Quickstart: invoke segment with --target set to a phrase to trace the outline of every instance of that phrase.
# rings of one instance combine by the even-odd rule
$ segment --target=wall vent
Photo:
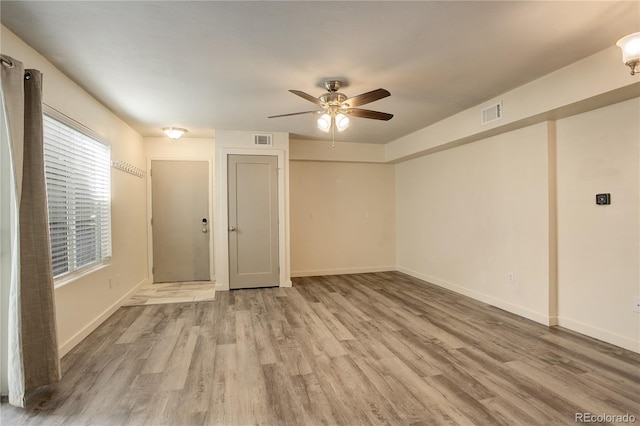
[[[498,120],[502,119],[503,115],[503,106],[502,101],[489,106],[481,110],[481,125],[487,124]]]
[[[261,146],[272,146],[272,135],[270,134],[254,134],[253,137],[254,145]]]

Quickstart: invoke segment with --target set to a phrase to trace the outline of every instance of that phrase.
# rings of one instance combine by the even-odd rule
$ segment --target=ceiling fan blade
[[[393,114],[357,108],[349,108],[344,110],[347,114],[356,117],[388,121],[393,117]]]
[[[311,102],[320,106],[323,106],[323,103],[315,97],[304,92],[297,90],[289,90],[290,92],[303,98]]]
[[[284,114],[271,116],[267,117],[269,118],[274,118],[290,116],[306,114],[315,113],[321,113],[325,111],[320,110],[316,110],[314,111],[308,111],[293,113]]]
[[[343,104],[348,104],[349,107],[355,107],[376,101],[383,98],[390,96],[390,92],[384,89],[380,88],[372,91],[355,96],[344,101]]]

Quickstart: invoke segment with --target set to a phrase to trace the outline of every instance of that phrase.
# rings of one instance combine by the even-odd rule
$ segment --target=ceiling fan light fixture
[[[345,130],[349,127],[350,123],[350,118],[344,114],[340,113],[336,115],[335,120],[335,124],[338,131],[341,132]]]
[[[317,128],[324,132],[329,132],[332,122],[331,116],[328,114],[323,114],[317,121]]]
[[[178,139],[184,135],[187,131],[187,130],[183,128],[173,127],[166,127],[162,129],[165,134],[171,139]]]
[[[631,75],[635,75],[636,73],[640,73],[640,32],[630,34],[618,40],[616,44],[622,51],[623,63],[631,68]]]

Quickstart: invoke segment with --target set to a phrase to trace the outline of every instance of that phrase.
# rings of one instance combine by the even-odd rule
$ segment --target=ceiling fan
[[[322,83],[328,92],[323,94],[317,98],[304,92],[297,90],[289,90],[290,92],[303,98],[322,108],[318,110],[291,113],[271,116],[267,118],[272,118],[306,114],[323,114],[317,121],[318,128],[324,132],[328,132],[332,129],[342,131],[346,129],[350,123],[350,116],[371,119],[389,121],[393,116],[393,114],[358,108],[356,107],[370,103],[386,97],[390,96],[390,92],[381,88],[349,98],[345,94],[338,92],[343,82],[336,80],[329,80]]]

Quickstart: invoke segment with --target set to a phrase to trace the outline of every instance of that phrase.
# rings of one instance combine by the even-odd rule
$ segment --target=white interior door
[[[191,161],[155,160],[151,162],[152,198],[153,282],[210,281],[209,225],[209,164],[205,161]]]
[[[229,235],[229,284],[231,289],[279,286],[278,217],[278,158],[274,156],[242,155],[228,155],[228,213]]]

